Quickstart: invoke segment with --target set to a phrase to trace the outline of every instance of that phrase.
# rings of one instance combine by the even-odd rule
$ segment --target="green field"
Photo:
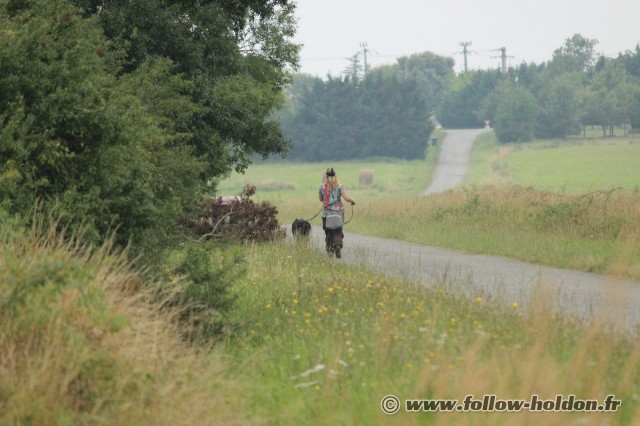
[[[537,141],[532,143],[499,145],[495,139],[495,133],[482,136],[473,150],[471,168],[466,179],[466,184],[511,184],[542,189],[564,190],[572,192],[582,192],[592,190],[608,190],[614,188],[634,188],[640,186],[640,140],[636,140],[631,136],[617,138],[557,141]]]
[[[478,291],[462,296],[444,283],[430,283],[429,287],[386,277],[329,258],[304,245],[281,242],[225,246],[208,240],[197,245],[218,269],[231,262],[238,273],[213,275],[217,285],[222,280],[234,299],[214,347],[184,344],[193,324],[176,322],[188,309],[164,303],[156,307],[158,287],[180,295],[183,278],[172,272],[189,251],[182,245],[166,265],[166,277],[144,285],[144,275],[108,245],[98,249],[57,233],[56,227],[27,230],[10,222],[0,229],[0,335],[0,424],[263,424],[308,425],[411,424],[420,425],[537,424],[634,425],[640,422],[637,400],[640,393],[640,341],[637,334],[619,335],[596,323],[587,325],[553,313],[548,303],[554,296],[535,291],[527,310],[510,301],[499,303]],[[509,185],[469,187],[421,198],[435,164],[435,155],[424,161],[353,162],[332,164],[359,202],[347,231],[390,237],[481,253],[494,253],[531,261],[640,279],[640,200],[635,190],[550,191]],[[381,399],[390,394],[405,399],[462,399],[466,396],[496,395],[500,399],[528,399],[534,394],[548,401],[559,395],[602,401],[610,394],[623,403],[618,411],[609,413],[557,412],[481,413],[434,412],[383,414]],[[259,185],[261,198],[277,202],[282,220],[319,208],[315,195],[325,164],[264,164],[253,166],[247,174],[222,182],[223,193],[235,194],[245,182]],[[497,149],[487,137],[475,148],[470,179],[507,178],[509,168],[490,164],[514,154],[532,152],[555,153],[558,148]],[[373,186],[358,184],[358,169],[374,169]],[[576,144],[563,149],[584,149]]]
[[[358,161],[345,161],[322,163],[261,162],[251,165],[244,174],[233,173],[229,178],[219,182],[219,192],[223,195],[234,195],[239,193],[245,184],[257,186],[256,200],[267,200],[278,206],[281,213],[280,218],[285,223],[299,217],[310,218],[320,209],[321,205],[318,200],[318,192],[325,170],[329,167],[334,167],[341,183],[349,194],[355,198],[359,204],[374,203],[379,201],[407,197],[415,198],[427,188],[438,161],[439,146],[429,146],[426,159],[409,161],[393,159],[378,159]],[[359,174],[365,170],[372,170],[373,180],[371,184],[360,183]],[[433,135],[441,141],[445,138],[445,132],[437,131]]]
[[[276,202],[289,197],[310,197],[316,200],[318,188],[321,184],[324,172],[329,167],[334,167],[342,184],[349,193],[357,197],[366,198],[374,198],[398,195],[416,195],[425,189],[429,175],[429,163],[425,161],[417,161],[388,160],[380,161],[313,163],[281,163],[263,162],[254,164],[243,174],[235,174],[220,183],[220,192],[225,195],[238,193],[245,184],[255,185],[259,194]],[[373,170],[373,185],[364,185],[359,183],[359,174],[360,170]]]

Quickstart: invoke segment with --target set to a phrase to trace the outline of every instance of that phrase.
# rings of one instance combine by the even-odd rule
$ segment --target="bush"
[[[109,46],[95,20],[83,18],[71,2],[37,0],[27,7],[7,13],[7,5],[0,6],[0,32],[7,35],[0,38],[0,187],[0,203],[12,214],[26,215],[37,201],[47,210],[57,208],[61,224],[71,229],[84,227],[83,237],[94,242],[102,241],[114,228],[118,228],[117,243],[123,247],[131,241],[136,252],[155,251],[169,238],[185,207],[194,204],[204,183],[200,176],[206,165],[182,141],[167,119],[182,110],[186,120],[195,108],[187,97],[192,88],[178,77],[172,78],[173,67],[168,60],[150,61],[141,73],[118,78],[111,74],[104,53]]]
[[[183,277],[179,290],[174,296],[170,306],[180,306],[180,319],[186,336],[189,340],[213,338],[220,334],[224,326],[224,316],[233,305],[234,297],[229,290],[231,284],[244,275],[245,269],[240,257],[234,254],[231,249],[219,246],[213,247],[207,243],[198,243],[189,245],[184,254],[184,258],[174,271]]]
[[[203,239],[221,235],[234,242],[265,242],[283,238],[286,234],[277,220],[278,209],[267,201],[257,203],[250,199],[256,193],[256,186],[246,185],[238,197],[217,197],[200,203],[200,212],[198,217],[186,221],[185,226],[193,231]]]

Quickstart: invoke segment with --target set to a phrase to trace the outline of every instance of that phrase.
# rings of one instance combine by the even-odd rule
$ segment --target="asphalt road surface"
[[[451,250],[349,233],[348,223],[345,227],[345,239],[342,259],[336,261],[365,267],[385,275],[422,283],[427,287],[442,288],[457,295],[474,299],[479,296],[491,303],[503,304],[507,306],[517,303],[519,309],[526,309],[537,300],[542,300],[551,309],[587,320],[603,321],[610,325],[630,331],[640,327],[640,283],[617,279],[595,274],[536,265],[496,256],[477,255],[467,254]],[[431,186],[425,191],[425,195],[445,191],[460,184],[468,169],[469,154],[475,138],[484,130],[447,131],[447,136],[441,148],[441,157]],[[324,252],[324,233],[320,227],[313,226],[310,244]],[[353,221],[358,219],[357,205]]]
[[[423,284],[428,287],[445,289],[449,292],[474,300],[478,295],[490,303],[496,303],[509,307],[515,302],[520,310],[526,310],[536,300],[542,300],[547,307],[558,312],[569,313],[585,320],[602,320],[615,327],[631,330],[640,325],[640,283],[616,279],[595,274],[531,264],[496,256],[467,254],[452,250],[348,233],[348,223],[345,228],[344,246],[341,259],[336,261],[367,268],[385,275]],[[324,251],[324,233],[321,227],[313,226],[311,244],[320,251]],[[357,221],[357,205],[354,217]]]
[[[433,179],[431,185],[425,190],[424,195],[426,195],[443,192],[456,187],[463,181],[468,169],[470,153],[476,138],[486,130],[482,129],[470,129],[468,130],[447,130],[447,135],[442,143],[438,165],[435,170]]]

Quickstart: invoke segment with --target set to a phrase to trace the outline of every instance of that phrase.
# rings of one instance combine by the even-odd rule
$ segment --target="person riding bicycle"
[[[336,258],[340,258],[344,235],[343,231],[344,217],[344,209],[341,198],[343,198],[353,205],[357,204],[355,200],[347,194],[343,186],[341,186],[333,168],[327,168],[325,175],[325,180],[319,190],[319,199],[323,204],[322,215],[323,229],[325,232],[325,237],[326,249],[329,254],[335,253]]]

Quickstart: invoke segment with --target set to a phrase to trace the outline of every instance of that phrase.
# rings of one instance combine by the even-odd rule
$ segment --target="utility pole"
[[[473,43],[469,42],[463,42],[459,45],[463,47],[464,63],[464,68],[465,74],[468,70],[468,66],[467,57],[470,52],[468,51],[467,47],[471,45]]]
[[[367,43],[365,42],[361,42],[360,45],[363,49],[364,57],[364,76],[366,76],[368,70],[367,55],[367,54],[369,51],[367,48]]]
[[[507,59],[508,57],[506,53],[506,47],[502,47],[498,49],[494,49],[494,51],[500,51],[501,53],[500,57],[501,59],[501,70],[502,74],[506,74],[507,72]],[[495,56],[492,58],[496,58]]]

